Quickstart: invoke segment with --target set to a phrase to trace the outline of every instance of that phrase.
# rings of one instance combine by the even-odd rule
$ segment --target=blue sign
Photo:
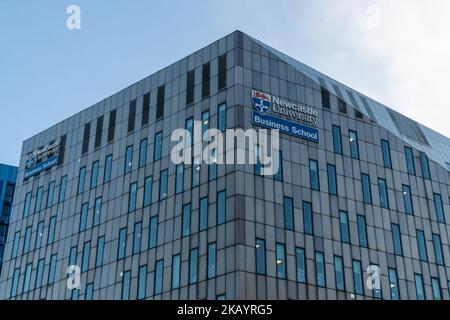
[[[54,156],[50,158],[49,158],[42,162],[38,164],[37,164],[30,168],[26,168],[25,171],[24,177],[25,179],[29,178],[29,177],[39,173],[42,171],[47,169],[57,164],[58,162],[58,156]]]
[[[285,133],[297,137],[319,143],[319,133],[318,129],[309,127],[290,121],[254,111],[253,110],[252,117],[252,123],[259,126],[270,129],[276,129],[283,133]]]

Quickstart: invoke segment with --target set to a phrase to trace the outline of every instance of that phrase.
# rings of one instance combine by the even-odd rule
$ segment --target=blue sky
[[[427,2],[420,0],[344,0],[218,1],[214,0],[170,1],[81,0],[35,1],[0,0],[0,163],[18,165],[22,141],[231,32],[239,29],[430,127],[450,137],[448,97],[450,86],[450,46],[448,41],[450,34],[450,2],[445,0]],[[81,30],[67,30],[66,25],[66,9],[71,3],[81,7]]]

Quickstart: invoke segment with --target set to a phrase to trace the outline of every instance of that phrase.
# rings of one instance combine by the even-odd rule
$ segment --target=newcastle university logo
[[[252,102],[257,111],[261,113],[265,113],[268,112],[272,104],[271,97],[270,95],[254,90],[252,90]]]

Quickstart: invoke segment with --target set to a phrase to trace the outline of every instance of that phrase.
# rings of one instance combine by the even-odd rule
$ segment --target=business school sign
[[[318,112],[314,108],[305,106],[274,96],[256,90],[252,90],[252,103],[256,110],[253,111],[252,116],[252,123],[259,126],[270,129],[276,129],[283,133],[311,141],[315,142],[319,142],[319,131],[315,127],[317,123]],[[290,120],[290,119],[295,120],[295,122]],[[283,118],[277,117],[282,116]]]
[[[60,141],[56,141],[41,149],[36,150],[29,154],[26,159],[25,170],[24,178],[26,179],[43,171],[57,164],[59,157],[59,147]]]

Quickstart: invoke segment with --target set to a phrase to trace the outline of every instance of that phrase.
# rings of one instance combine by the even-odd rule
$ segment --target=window
[[[17,257],[19,247],[20,237],[20,231],[17,231],[14,235],[13,246],[11,258],[13,258]]]
[[[94,286],[93,288],[94,284],[92,283],[90,283],[86,285],[86,289],[85,300],[93,300],[93,292]]]
[[[95,201],[94,211],[93,220],[93,226],[96,226],[100,224],[101,218],[102,200],[102,198],[97,198]]]
[[[89,145],[90,131],[91,123],[89,122],[90,123],[86,123],[84,127],[83,141],[82,146],[82,154],[83,154],[87,153]]]
[[[223,103],[218,106],[218,124],[217,126],[219,131],[223,132],[226,128],[226,103]]]
[[[147,265],[146,265],[139,267],[138,282],[138,294],[137,298],[139,299],[143,299],[146,297],[146,293],[147,273]]]
[[[398,284],[397,273],[396,269],[390,268],[388,270],[389,277],[390,291],[391,296],[391,300],[399,300],[400,298]]]
[[[296,272],[297,282],[302,283],[306,283],[306,265],[305,252],[303,248],[296,248]]]
[[[152,176],[150,176],[145,178],[144,189],[144,207],[150,205],[152,200]]]
[[[107,155],[105,159],[104,179],[104,183],[106,183],[110,181],[111,179],[112,161],[112,155]]]
[[[25,232],[24,243],[23,250],[23,254],[25,254],[29,252],[30,248],[31,239],[32,227],[30,226],[31,227],[27,227]]]
[[[91,189],[97,187],[98,180],[98,176],[99,162],[97,161],[95,161],[92,166],[91,177],[91,183],[90,187]]]
[[[363,199],[364,203],[368,204],[372,204],[372,201],[371,188],[369,175],[365,174],[361,174],[362,186],[363,195]]]
[[[210,160],[209,158],[210,164],[209,166],[208,164],[209,176],[209,181],[211,181],[217,178],[217,158],[216,160],[217,149],[213,149],[210,154]]]
[[[206,97],[210,95],[210,62],[203,64],[202,69],[202,98]]]
[[[143,167],[146,165],[147,157],[147,139],[143,139],[140,143],[139,160],[139,168]]]
[[[426,154],[424,152],[420,152],[420,157],[422,173],[423,178],[427,179],[431,179],[429,164],[428,158]]]
[[[61,179],[60,189],[59,194],[59,200],[58,198],[59,203],[63,202],[65,199],[66,190],[67,184],[67,176],[63,176]]]
[[[86,272],[89,268],[90,250],[91,246],[90,245],[90,241],[84,243],[82,261],[82,265],[81,270],[82,272]]]
[[[402,251],[401,236],[399,226],[398,224],[393,224],[391,225],[392,233],[393,245],[394,249],[394,253],[397,255],[402,255]]]
[[[342,156],[342,144],[341,135],[341,131],[339,126],[334,126],[333,124],[332,128],[333,140],[334,152],[337,154],[341,154]]]
[[[414,276],[415,280],[416,294],[418,300],[425,300],[425,293],[424,288],[423,279],[422,275],[416,274]]]
[[[276,263],[277,277],[281,279],[286,279],[286,264],[285,245],[283,244],[277,243],[276,246]]]
[[[201,166],[198,162],[197,157],[195,157],[193,163],[191,167],[192,169],[192,176],[191,180],[192,188],[198,186],[199,184],[200,176],[200,172]]]
[[[176,185],[175,189],[176,194],[183,192],[183,187],[184,187],[183,183],[184,179],[184,164],[178,164],[176,167]]]
[[[126,232],[127,232],[126,228],[122,228],[119,232],[118,251],[118,260],[122,259],[125,257],[126,249],[126,236],[127,238]]]
[[[102,236],[98,238],[97,247],[96,260],[95,265],[97,268],[103,265],[104,250],[105,242],[105,236]]]
[[[358,260],[353,260],[352,265],[353,263],[353,268],[354,286],[354,290],[355,294],[362,295],[364,294],[363,282],[362,275],[361,262]]]
[[[54,195],[55,183],[54,181],[53,181],[49,183],[48,193],[47,196],[47,200],[46,207],[48,208],[52,206],[53,204]]]
[[[142,224],[143,223],[139,222],[134,225],[133,244],[133,254],[137,254],[141,252],[141,248],[142,232]]]
[[[349,130],[349,134],[350,148],[351,157],[355,159],[359,159],[359,154],[358,141],[357,132],[352,130]]]
[[[80,193],[84,192],[85,179],[86,171],[86,167],[82,167],[79,172],[78,189],[78,194],[82,194]]]
[[[218,90],[220,90],[226,87],[226,78],[227,80],[226,73],[226,68],[227,63],[226,54],[222,54],[224,55],[219,56],[218,61]]]
[[[347,113],[347,106],[345,102],[346,101],[344,101],[340,99],[338,99],[338,104],[339,112],[343,113]]]
[[[31,280],[32,265],[31,263],[27,265],[25,271],[24,280],[22,290],[23,293],[27,292],[30,290]]]
[[[327,165],[327,174],[328,186],[328,190],[329,194],[336,195],[337,195],[337,187],[336,170],[334,165],[328,164]]]
[[[62,135],[60,138],[59,151],[58,163],[57,164],[58,166],[64,163],[65,151],[66,139],[66,135]]]
[[[86,230],[87,225],[88,207],[88,203],[83,203],[81,207],[80,219],[80,223],[79,228],[80,232]]]
[[[143,99],[143,107],[141,125],[143,126],[147,125],[149,123],[149,119],[150,101],[150,92],[149,94],[148,92],[144,94]]]
[[[133,146],[131,145],[126,148],[125,162],[124,165],[124,173],[126,174],[132,171],[133,152]]]
[[[313,227],[312,208],[312,204],[308,202],[304,201],[303,204],[303,215],[304,231],[306,234],[313,235]]]
[[[206,111],[201,114],[202,126],[202,138],[203,138],[206,132],[209,128],[209,111]]]
[[[185,121],[185,129],[189,132],[189,136],[186,138],[190,139],[186,141],[187,146],[191,146],[193,141],[193,132],[194,122],[193,118],[190,118]]]
[[[155,248],[157,244],[158,228],[158,218],[159,217],[155,216],[151,218],[150,223],[150,227],[149,244],[149,248]]]
[[[338,256],[334,256],[334,265],[335,273],[336,285],[336,289],[341,291],[345,291],[345,281],[344,274],[343,261],[342,257]]]
[[[420,230],[416,230],[417,237],[417,241],[419,253],[419,256],[420,260],[427,262],[428,260],[426,247],[426,243],[425,239],[424,232]]]
[[[183,206],[182,213],[182,236],[184,237],[189,235],[190,233],[190,222],[191,216],[190,218],[191,212],[190,204],[187,204]]]
[[[387,189],[386,180],[384,179],[379,178],[378,181],[379,192],[380,202],[381,207],[384,208],[389,209],[388,193]]]
[[[130,100],[129,107],[128,126],[128,133],[134,131],[135,127],[136,109],[136,99],[135,99],[131,101]]]
[[[198,249],[196,248],[190,250],[189,265],[189,284],[193,284],[197,282],[198,274]]]
[[[262,149],[260,145],[257,145],[256,148],[256,162],[254,165],[254,171],[255,175],[261,175],[262,164],[260,160],[263,156],[262,151]]]
[[[158,260],[155,265],[155,269],[154,288],[154,295],[160,294],[162,293],[163,281],[163,260]]]
[[[195,70],[191,70],[187,72],[187,79],[186,98],[186,105],[192,104],[194,100],[194,96],[195,78]]]
[[[55,254],[51,256],[50,260],[50,264],[48,276],[48,284],[50,284],[54,283],[55,279],[57,264],[57,254]]]
[[[13,297],[17,295],[18,293],[19,277],[20,273],[20,268],[17,268],[14,270],[12,283],[11,288],[11,294],[10,292],[11,297]]]
[[[122,290],[121,299],[124,300],[129,300],[130,296],[130,289],[131,275],[131,271],[127,271],[123,273],[122,286]]]
[[[71,300],[75,300],[74,301],[79,299],[79,291],[81,290],[77,289],[73,289],[71,293]]]
[[[116,110],[112,110],[109,115],[109,119],[108,136],[107,141],[108,143],[114,140],[115,131],[116,117]]]
[[[156,119],[162,118],[164,115],[164,110],[165,92],[165,86],[163,85],[157,88],[157,104],[156,115]]]
[[[330,94],[328,90],[322,87],[321,86],[321,90],[322,106],[323,108],[330,109],[331,107],[330,98]]]
[[[167,190],[168,184],[167,186],[168,174],[167,168],[166,170],[161,171],[160,182],[160,191],[159,200],[165,199],[167,196]]]
[[[411,148],[407,147],[405,147],[404,150],[405,150],[405,154],[406,160],[407,170],[408,174],[415,175],[415,168],[414,163],[413,152]]]
[[[102,116],[101,116],[97,118],[96,129],[95,139],[94,148],[98,148],[101,144],[103,127],[103,121],[104,117]]]
[[[357,215],[357,225],[358,229],[359,245],[362,247],[368,247],[367,233],[366,228],[366,221],[365,217],[361,215]]]
[[[137,187],[137,183],[135,182],[130,185],[129,197],[128,212],[133,212],[136,208]]]
[[[390,146],[388,141],[386,140],[381,140],[382,154],[383,159],[383,163],[384,167],[389,168],[393,167],[392,166],[391,161],[390,150]]]
[[[35,242],[35,249],[37,249],[41,247],[43,235],[44,226],[44,222],[42,221],[38,223],[37,232]]]
[[[203,197],[205,198],[200,199],[199,218],[200,219],[199,228],[200,231],[206,230],[208,226],[208,197]]]
[[[208,243],[207,256],[207,273],[208,279],[215,277],[216,273],[216,243],[210,243],[209,245]]]
[[[444,210],[443,206],[442,199],[441,195],[435,193],[434,196],[434,201],[436,212],[438,222],[443,223],[445,223],[445,217]]]
[[[316,252],[315,255],[316,278],[317,286],[321,287],[325,287],[326,283],[325,274],[325,269],[324,254],[321,252]]]
[[[318,162],[315,160],[310,160],[309,162],[310,182],[311,189],[315,190],[319,190],[319,181]]]
[[[24,203],[23,217],[25,217],[29,216],[30,212],[31,202],[32,192],[28,192],[26,195]]]
[[[77,246],[73,246],[75,247],[71,247],[70,253],[69,256],[69,265],[71,266],[76,265],[77,251]]]
[[[179,255],[174,255],[172,258],[172,289],[178,289],[180,285],[180,264],[181,266],[180,259],[180,255],[178,254]]]
[[[37,189],[37,193],[35,201],[35,209],[34,211],[35,213],[40,212],[41,208],[42,200],[43,191],[43,187],[42,186]]]
[[[413,213],[413,208],[412,204],[411,191],[409,186],[407,185],[402,185],[402,192],[404,201],[405,211],[408,214],[412,215]]]
[[[43,276],[45,259],[40,259],[38,262],[36,274],[35,287],[35,288],[39,288],[42,286],[43,282]]]
[[[285,228],[289,230],[294,230],[294,226],[293,209],[293,199],[288,197],[284,197],[284,218]]]
[[[256,273],[261,275],[265,275],[266,273],[266,267],[265,246],[265,241],[261,239],[256,239],[256,248],[255,252],[256,258]]]
[[[283,177],[282,162],[282,152],[280,151],[278,151],[278,157],[275,157],[274,160],[274,164],[276,168],[278,168],[277,172],[273,175],[274,180],[278,181],[282,181]]]
[[[225,191],[221,191],[217,193],[217,224],[219,225],[225,223],[226,219],[226,196]]]
[[[348,220],[348,213],[344,211],[340,211],[339,213],[340,217],[340,225],[341,237],[341,241],[345,243],[350,243],[349,223]]]
[[[444,259],[443,255],[442,244],[441,240],[440,235],[437,234],[433,234],[432,236],[436,261],[438,265],[444,266]]]
[[[433,278],[432,276],[431,280],[433,296],[434,301],[435,300],[441,300],[442,298],[441,294],[441,290],[439,280],[438,278]]]

